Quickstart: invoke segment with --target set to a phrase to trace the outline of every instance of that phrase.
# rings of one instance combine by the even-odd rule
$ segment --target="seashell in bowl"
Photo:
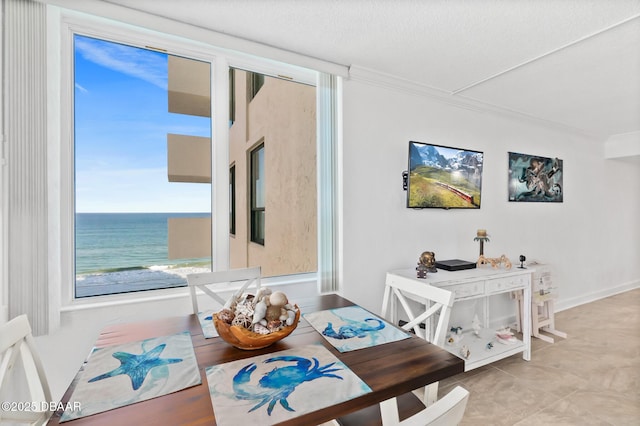
[[[268,334],[262,334],[256,333],[244,327],[236,325],[231,325],[219,318],[217,313],[213,313],[213,323],[221,338],[236,348],[246,350],[253,350],[265,348],[286,337],[294,331],[298,324],[300,316],[300,310],[296,304],[295,308],[296,314],[292,325],[284,326],[281,330],[272,332]]]

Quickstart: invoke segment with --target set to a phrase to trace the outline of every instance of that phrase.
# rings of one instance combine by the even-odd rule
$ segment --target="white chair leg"
[[[386,426],[390,425],[391,426],[395,425],[399,425],[400,422],[399,417],[399,413],[396,398],[391,398],[380,403],[380,408],[382,424]]]
[[[423,402],[426,407],[428,407],[437,401],[438,393],[438,383],[440,382],[435,382],[426,386],[425,387],[425,391],[424,395]]]

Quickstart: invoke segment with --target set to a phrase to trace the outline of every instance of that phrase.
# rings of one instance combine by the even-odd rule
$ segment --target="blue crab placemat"
[[[359,306],[350,306],[303,314],[304,318],[330,343],[341,352],[345,352],[397,341],[410,337],[409,334],[393,326]]]
[[[207,379],[216,421],[218,425],[269,425],[285,421],[359,396],[371,392],[370,387],[321,344],[315,344],[213,366],[206,368]]]
[[[175,392],[201,383],[201,377],[198,368],[189,331],[178,334],[154,338],[103,348],[94,348],[83,370],[70,400],[79,403],[80,410],[64,412],[59,422],[62,422],[102,412]]]
[[[209,310],[211,311],[199,312],[197,314],[205,339],[216,337],[220,336],[219,335],[213,323],[212,316],[215,311]]]

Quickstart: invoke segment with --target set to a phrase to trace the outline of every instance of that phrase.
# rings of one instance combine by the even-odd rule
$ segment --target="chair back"
[[[4,395],[6,389],[25,389],[29,391],[30,402],[36,403],[36,408],[44,408],[44,411],[10,411],[0,410],[0,422],[7,420],[12,423],[37,425],[46,423],[52,414],[49,404],[52,400],[51,393],[42,363],[36,349],[30,325],[26,315],[21,315],[0,326],[0,395]],[[22,365],[22,371],[13,368],[17,365]],[[17,382],[23,376],[25,381]],[[20,401],[8,401],[12,402],[22,402]]]
[[[220,304],[223,307],[227,301],[221,297],[219,293],[232,291],[235,296],[239,296],[250,287],[254,286],[256,290],[260,289],[261,267],[254,267],[250,268],[243,268],[220,271],[190,274],[187,275],[187,280],[190,291],[194,314],[199,313],[197,294],[196,290],[200,290]]]
[[[450,313],[454,300],[454,293],[425,283],[420,283],[408,278],[387,273],[382,309],[382,316],[396,324],[400,313],[409,318],[408,322],[401,327],[406,330],[413,330],[416,335],[439,346],[443,347],[449,321]],[[417,302],[425,308],[420,313],[409,301]],[[437,316],[437,322],[434,329],[433,321]],[[420,325],[424,323],[424,331]],[[398,305],[403,309],[399,312]]]
[[[416,335],[439,346],[443,347],[454,297],[452,292],[394,274],[387,274],[381,314],[389,321],[396,325],[399,315],[409,319],[401,328],[405,330],[413,330]],[[438,381],[424,387],[424,395],[421,401],[413,391],[384,401],[379,404],[379,411],[370,407],[337,419],[337,423],[342,426],[368,424],[381,424],[385,426],[422,426],[429,425],[444,426],[457,425],[463,417],[468,398],[469,392],[461,387],[457,387],[440,400],[437,400]],[[399,413],[400,409],[406,417],[401,423]],[[422,308],[418,312],[416,301]],[[431,327],[437,319],[436,327]],[[423,331],[421,323],[426,327]]]
[[[382,422],[383,426],[446,426],[458,425],[461,421],[464,415],[469,396],[469,392],[459,385],[442,398],[423,410],[402,421],[399,420],[398,410],[396,403],[393,399],[381,402]]]

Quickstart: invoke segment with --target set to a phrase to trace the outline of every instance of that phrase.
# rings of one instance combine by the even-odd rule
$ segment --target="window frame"
[[[265,156],[266,151],[264,141],[262,141],[249,151],[250,161],[249,173],[250,195],[250,241],[257,244],[264,246],[265,242],[266,208],[266,195],[264,192],[265,180]],[[263,205],[257,207],[258,191],[261,187]],[[258,184],[259,178],[263,180],[260,186]]]
[[[236,166],[234,162],[229,168],[229,204],[230,202],[229,211],[229,231],[230,235],[235,237],[236,231]]]
[[[75,173],[73,142],[73,34],[78,33],[87,36],[143,48],[157,48],[164,52],[211,63],[212,73],[212,89],[212,115],[219,118],[212,120],[212,222],[212,253],[214,270],[226,269],[229,264],[229,226],[230,198],[227,193],[229,189],[229,100],[230,69],[237,68],[275,77],[284,78],[314,86],[318,97],[326,96],[326,90],[321,90],[321,76],[330,76],[317,71],[215,46],[195,39],[188,39],[77,12],[61,10],[51,15],[56,24],[48,26],[50,38],[54,38],[61,54],[58,60],[49,64],[52,92],[59,92],[60,110],[50,116],[51,127],[60,130],[52,151],[58,151],[58,156],[49,160],[53,170],[59,173],[51,184],[56,189],[50,196],[50,202],[57,207],[51,210],[50,222],[55,224],[54,232],[61,235],[54,254],[60,259],[60,267],[54,274],[57,279],[55,285],[61,297],[54,303],[65,310],[78,306],[99,303],[128,303],[157,297],[164,298],[185,294],[185,288],[162,289],[77,299],[74,295],[75,269],[75,251],[73,234],[75,227],[74,183]],[[319,261],[317,273],[298,274],[301,282],[308,282],[314,276],[320,289],[320,281],[329,274],[333,287],[337,288],[336,256],[339,245],[337,223],[333,223],[329,246],[326,236],[318,240],[318,256],[332,257],[331,271],[320,271],[321,266],[328,263]],[[328,191],[337,197],[337,171],[333,170],[331,176],[322,176],[319,181],[324,193]],[[318,127],[336,127],[335,118],[318,112]],[[334,137],[321,142],[318,134],[318,155],[323,144],[330,143],[334,151],[338,142]],[[290,282],[295,276],[282,276],[282,282]],[[318,188],[319,212],[322,208]],[[330,90],[335,91],[340,89],[334,85]]]
[[[236,101],[235,96],[235,92],[233,88],[235,84],[235,69],[229,67],[229,126],[230,127],[233,125],[236,119],[235,114]]]
[[[247,76],[247,85],[248,89],[247,92],[248,102],[252,101],[261,89],[265,82],[265,75],[254,71],[248,71]]]

